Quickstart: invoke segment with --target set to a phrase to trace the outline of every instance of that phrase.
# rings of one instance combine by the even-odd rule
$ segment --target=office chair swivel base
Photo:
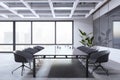
[[[21,76],[23,76],[23,71],[25,70],[24,67],[25,67],[31,70],[31,68],[27,66],[23,63],[22,64],[22,65],[13,70],[12,73],[13,75],[14,71],[15,71],[20,68],[22,67]]]
[[[94,63],[95,67],[91,73],[92,73],[99,68],[99,67],[103,69],[103,71],[105,71],[107,75],[108,76],[109,76],[108,71],[109,70],[107,70],[99,63],[100,64],[96,66]]]

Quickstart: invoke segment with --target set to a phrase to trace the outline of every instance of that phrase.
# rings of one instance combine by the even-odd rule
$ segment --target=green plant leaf
[[[94,38],[94,36],[91,37],[91,42],[93,42]]]
[[[84,42],[86,41],[82,39],[81,41]]]
[[[87,36],[85,40],[89,40],[89,36],[88,38]]]
[[[86,43],[81,41],[78,41],[85,46],[86,46]]]
[[[93,36],[91,37],[92,32],[87,34],[88,33],[81,31],[79,28],[80,36],[82,39],[83,40],[79,41],[80,43],[84,45],[90,47],[88,46],[92,46],[94,37]]]
[[[86,35],[86,33],[81,31],[79,28],[79,33],[80,31],[81,35]]]

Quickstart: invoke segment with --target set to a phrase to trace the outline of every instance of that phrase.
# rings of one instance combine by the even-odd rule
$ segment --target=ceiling
[[[89,16],[100,7],[106,2],[109,0],[0,0],[0,18],[12,18],[10,19],[15,18],[87,18]]]

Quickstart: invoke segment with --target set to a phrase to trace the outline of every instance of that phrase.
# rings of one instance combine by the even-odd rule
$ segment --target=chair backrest
[[[101,55],[97,58],[96,63],[99,63],[108,62],[109,58],[109,53],[111,52],[107,51],[102,51],[99,53],[97,53]]]
[[[93,52],[94,53],[98,52],[98,50],[87,47],[83,46],[78,47],[76,48],[84,52],[90,56]]]
[[[24,63],[28,62],[26,58],[20,54],[22,52],[20,51],[16,51],[14,54],[14,58],[16,62],[24,62]]]
[[[37,49],[39,51],[44,49],[44,47],[40,46],[35,46],[34,49]]]
[[[38,50],[33,48],[27,48],[22,51],[27,52],[31,54],[36,54],[34,53],[38,52]]]
[[[107,62],[109,58],[109,54],[110,52],[106,50],[102,50],[104,51],[99,51],[90,55],[89,60],[95,63],[98,63]]]
[[[32,60],[33,58],[33,54],[28,53],[30,52],[22,51],[18,51],[20,50],[16,51],[16,55],[17,54],[24,57],[26,60]]]
[[[84,46],[80,46],[76,48],[82,51],[86,51],[86,48],[88,48]]]

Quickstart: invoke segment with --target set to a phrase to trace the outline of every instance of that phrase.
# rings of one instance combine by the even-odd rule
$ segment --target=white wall
[[[93,21],[92,17],[88,17],[90,18],[84,19],[74,20],[74,47],[77,47],[82,45],[82,43],[81,45],[79,41],[81,40],[79,30],[77,29],[82,29],[80,30],[84,31],[88,33],[93,32]]]
[[[95,13],[94,12],[93,19],[94,20],[98,18],[108,12],[112,10],[120,5],[120,0],[111,0],[110,2],[105,5]]]

